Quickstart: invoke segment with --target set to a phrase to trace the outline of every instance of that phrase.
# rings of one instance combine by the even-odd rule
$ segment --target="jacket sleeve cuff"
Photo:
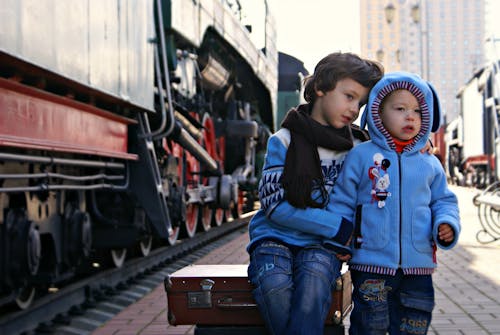
[[[352,234],[353,230],[353,223],[350,221],[344,218],[342,218],[340,226],[337,233],[333,238],[335,241],[343,245],[345,245],[348,241]]]
[[[334,251],[335,253],[342,254],[347,254],[352,255],[352,251],[350,247],[349,246],[341,245],[333,241],[329,240],[325,240],[324,242],[323,240],[323,247],[325,247],[327,249]]]
[[[444,250],[447,250],[453,248],[458,242],[459,233],[460,233],[459,227],[453,224],[450,224],[454,232],[454,237],[453,241],[449,242],[445,242],[439,239],[438,234],[438,228],[441,223],[434,225],[433,232],[434,240],[438,247]]]

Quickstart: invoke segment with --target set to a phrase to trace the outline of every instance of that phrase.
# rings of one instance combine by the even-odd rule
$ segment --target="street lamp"
[[[392,3],[390,3],[384,8],[385,16],[386,20],[388,24],[392,23],[393,19],[394,21],[395,11],[396,9]]]
[[[429,79],[428,52],[426,47],[428,42],[427,29],[424,29],[424,25],[427,21],[427,18],[421,16],[424,15],[422,5],[422,0],[417,0],[418,2],[414,3],[410,8],[410,16],[413,23],[418,27],[420,35],[420,41],[419,45],[420,51],[420,61],[421,63],[420,68],[421,76],[425,79]],[[384,13],[386,22],[390,24],[394,21],[397,9],[391,2],[384,7]],[[396,62],[401,63],[404,56],[404,50],[398,48],[395,52]],[[379,60],[383,58],[384,54],[381,49],[376,52],[377,57]]]
[[[410,16],[411,14],[412,19],[414,23],[419,23],[421,18],[421,16],[419,4],[416,4],[412,6]]]
[[[422,9],[419,2],[411,7],[411,11],[410,14],[412,19],[415,24],[418,24],[420,32],[420,40],[421,62],[421,74],[424,79],[429,80],[429,64],[428,57],[429,57],[427,48],[428,44],[428,31],[424,27],[422,20]],[[427,18],[425,18],[425,22],[427,22]]]
[[[381,49],[380,49],[376,51],[376,57],[379,62],[382,62],[384,57],[384,51]]]

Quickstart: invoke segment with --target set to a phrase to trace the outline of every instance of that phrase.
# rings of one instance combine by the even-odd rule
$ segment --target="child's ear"
[[[319,98],[320,97],[324,96],[324,92],[320,90],[316,90],[316,94]]]

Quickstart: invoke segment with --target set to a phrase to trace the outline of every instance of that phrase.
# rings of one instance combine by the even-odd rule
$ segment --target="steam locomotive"
[[[256,161],[276,123],[277,79],[277,57],[274,20],[264,0],[261,24],[265,26],[265,48],[258,48],[252,40],[249,30],[240,20],[241,2],[224,0],[58,1],[3,0],[0,21],[0,305],[15,303],[21,308],[29,308],[37,291],[75,278],[93,264],[121,266],[130,252],[144,257],[157,245],[171,245],[239,215],[253,205],[259,173]]]
[[[446,165],[450,181],[458,185],[471,186],[482,189],[494,182],[500,180],[500,141],[500,62],[496,60],[475,72],[471,79],[461,88],[457,95],[460,102],[460,109],[458,118],[449,123],[444,134],[444,143],[446,143]]]

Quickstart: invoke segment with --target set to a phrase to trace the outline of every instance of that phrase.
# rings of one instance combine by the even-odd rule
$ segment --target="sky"
[[[359,53],[360,49],[359,16],[359,0],[267,0],[271,11],[276,21],[277,37],[277,44],[278,50],[293,56],[303,61],[306,68],[311,72],[318,61],[329,53],[336,51],[350,51]],[[252,35],[258,46],[262,46],[263,31],[258,18],[263,16],[264,10],[263,1],[249,0],[240,0],[248,22],[252,24],[253,30]]]
[[[279,51],[289,54],[303,61],[306,68],[309,72],[313,71],[316,64],[321,58],[334,51],[352,52],[360,53],[360,29],[359,0],[267,0],[271,11],[275,18],[277,33],[277,46]],[[500,14],[500,0],[487,0],[487,21],[489,31],[493,31],[496,38],[500,39],[500,25],[498,21]],[[264,10],[263,1],[249,0],[240,0],[242,7],[247,9],[246,16],[251,20],[257,17],[263,17]],[[257,45],[263,46],[262,40],[259,41],[259,36],[263,36],[262,24],[255,24],[258,20],[252,22],[254,37]],[[497,53],[500,58],[500,45],[497,44]]]
[[[360,41],[359,0],[310,0],[306,1],[290,0],[269,0],[270,6],[275,16],[277,29],[277,40],[278,50],[291,55],[303,61],[306,68],[311,72],[318,61],[329,53],[337,51],[360,53]]]

